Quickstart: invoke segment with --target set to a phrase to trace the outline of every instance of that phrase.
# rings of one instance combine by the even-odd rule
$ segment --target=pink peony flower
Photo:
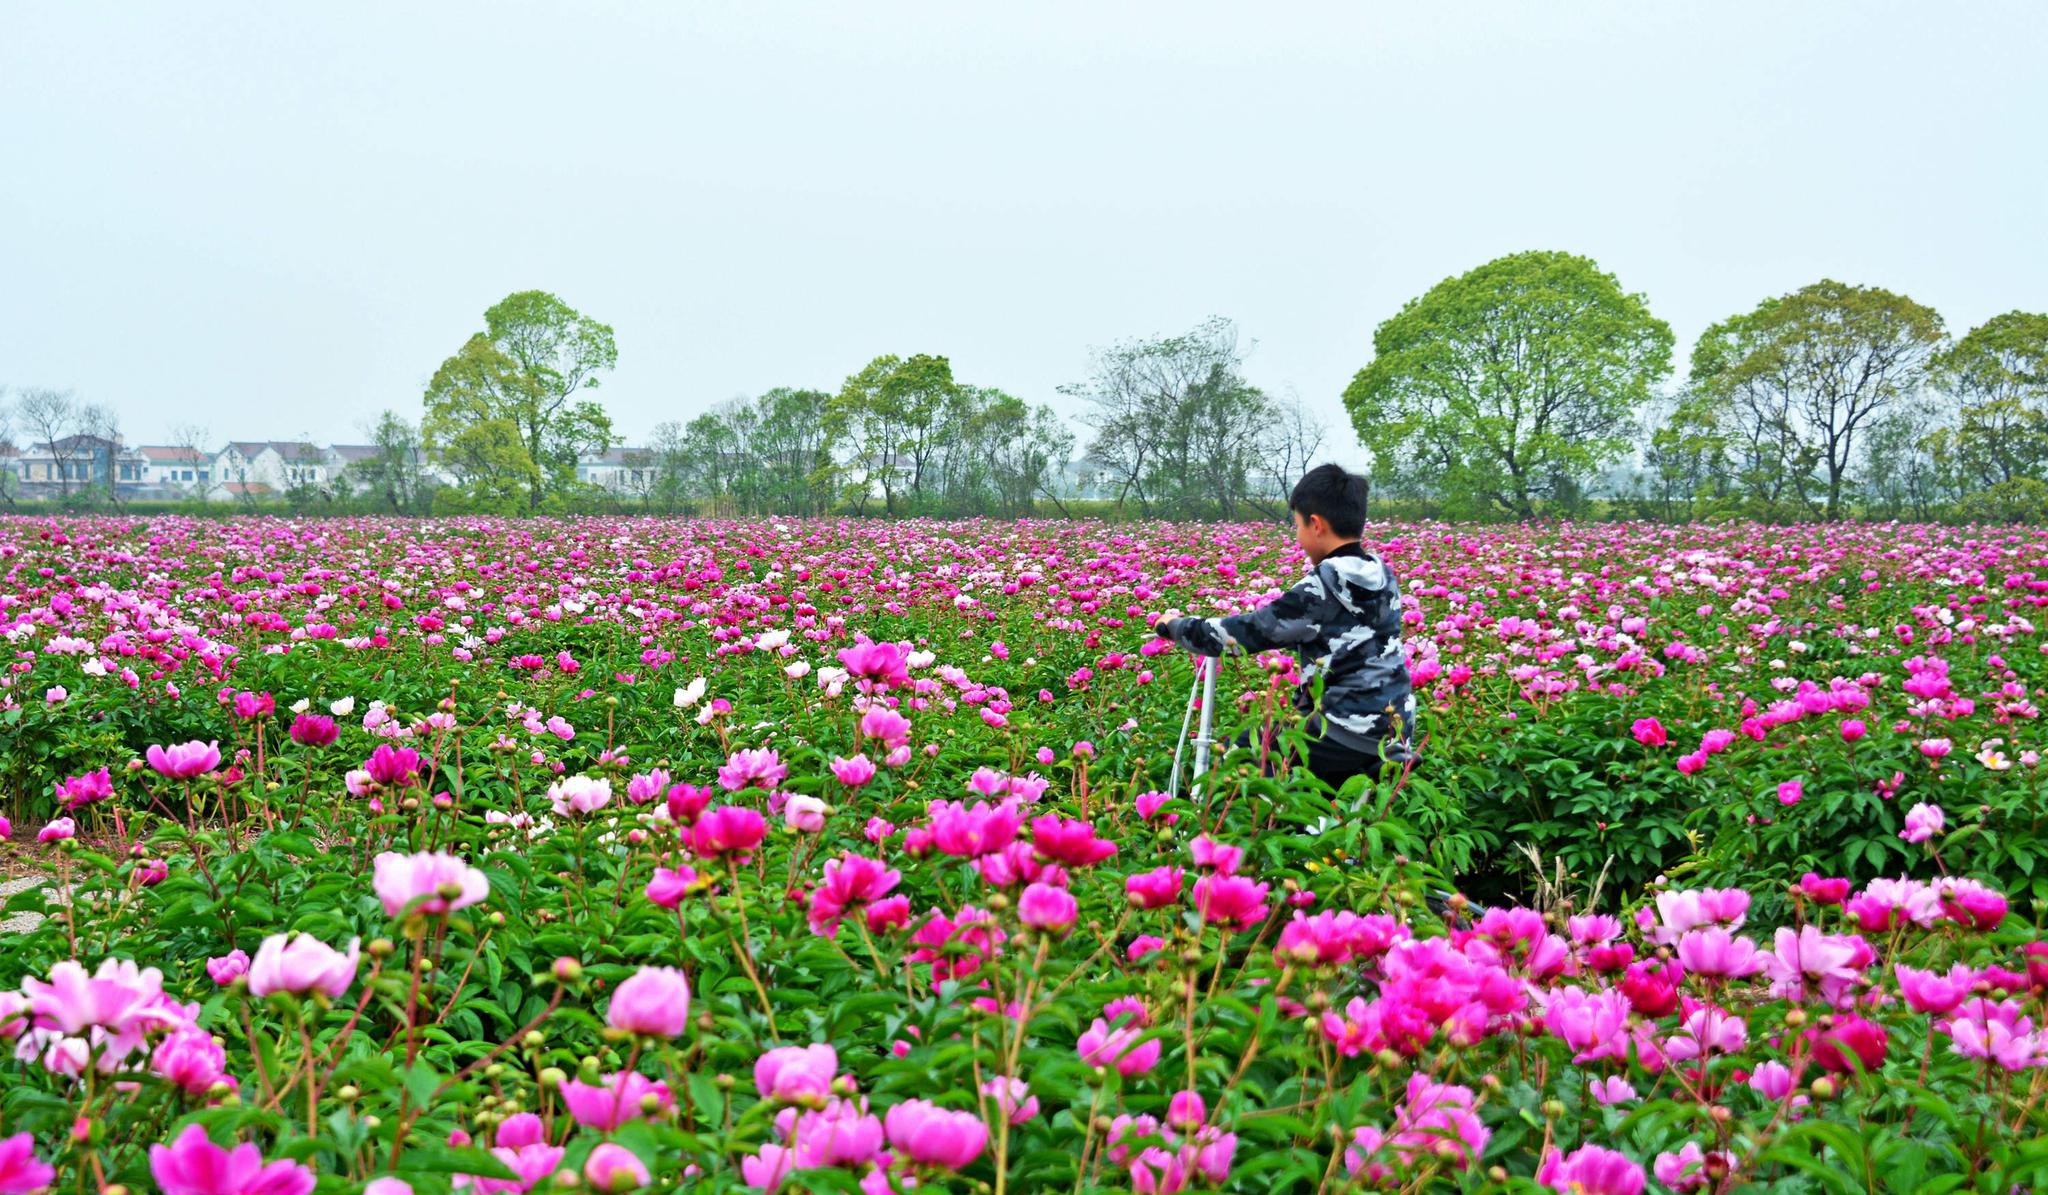
[[[337,723],[330,717],[308,713],[296,715],[288,733],[292,741],[308,747],[326,747],[337,741],[339,733]]]
[[[1091,823],[1066,819],[1048,813],[1032,821],[1032,842],[1035,849],[1047,858],[1070,867],[1089,866],[1103,861],[1116,853],[1117,845],[1097,836]]]
[[[1585,1144],[1566,1156],[1553,1149],[1546,1154],[1535,1175],[1535,1180],[1539,1185],[1575,1195],[1641,1195],[1647,1182],[1643,1168],[1623,1154],[1597,1145]]]
[[[308,934],[266,936],[249,967],[247,974],[250,992],[261,998],[276,992],[294,993],[319,992],[331,998],[340,998],[354,980],[359,960],[360,939],[352,939],[345,953],[336,951]]]
[[[657,867],[645,890],[645,894],[652,903],[664,908],[673,909],[678,906],[690,887],[698,878],[695,870],[685,865],[680,865],[676,868]]]
[[[849,758],[834,758],[829,765],[835,778],[842,784],[850,788],[858,789],[870,783],[877,773],[876,765],[864,754],[857,754]]]
[[[145,754],[149,766],[166,778],[187,779],[212,772],[220,765],[221,757],[217,742],[202,743],[195,740],[167,748],[155,745],[148,747]]]
[[[754,1072],[757,1090],[764,1099],[821,1109],[831,1094],[831,1087],[838,1074],[838,1059],[835,1049],[827,1044],[773,1048],[763,1053],[756,1062]]]
[[[1920,803],[1914,805],[1908,812],[1905,819],[1905,828],[1900,831],[1898,836],[1908,842],[1919,843],[1930,840],[1943,832],[1945,821],[1944,813],[1938,805]]]
[[[1072,927],[1078,918],[1078,904],[1070,892],[1063,888],[1044,883],[1032,883],[1024,891],[1018,903],[1019,919],[1025,926],[1062,935]]]
[[[584,1163],[583,1176],[597,1191],[611,1193],[625,1192],[647,1184],[651,1178],[650,1172],[637,1156],[623,1146],[610,1142],[603,1142],[594,1147]]]
[[[281,1160],[264,1165],[260,1149],[254,1144],[241,1144],[230,1150],[212,1144],[203,1126],[191,1124],[169,1145],[150,1146],[150,1171],[162,1195],[309,1195],[315,1184],[315,1174],[293,1161]]]
[[[888,1142],[915,1164],[949,1170],[961,1170],[979,1157],[987,1142],[987,1125],[973,1113],[948,1111],[924,1100],[908,1100],[893,1107],[884,1115]]]
[[[1040,1102],[1023,1080],[998,1076],[985,1081],[980,1088],[982,1094],[994,1100],[998,1109],[1013,1126],[1024,1123],[1034,1118],[1040,1112]]]
[[[681,1035],[688,1026],[690,991],[686,977],[674,968],[642,966],[634,975],[621,982],[614,991],[607,1013],[607,1024],[616,1029],[649,1036],[674,1037]]]
[[[651,1080],[636,1072],[624,1072],[603,1077],[597,1084],[587,1084],[572,1078],[561,1083],[561,1093],[571,1115],[580,1126],[611,1133],[621,1125],[640,1118],[653,1116],[674,1106],[673,1096],[666,1082]]]
[[[206,969],[210,979],[220,986],[225,986],[247,973],[250,961],[249,956],[241,949],[234,949],[227,955],[208,959]]]
[[[386,851],[375,856],[372,885],[388,916],[396,917],[410,908],[426,915],[439,916],[479,903],[489,895],[489,881],[480,870],[466,865],[459,857],[443,852],[420,852],[408,856]]]
[[[1113,1067],[1125,1077],[1150,1071],[1156,1064],[1161,1052],[1161,1043],[1157,1038],[1138,1043],[1143,1028],[1133,1025],[1112,1029],[1107,1021],[1096,1017],[1089,1029],[1083,1032],[1077,1042],[1077,1052],[1082,1062],[1091,1066]]]

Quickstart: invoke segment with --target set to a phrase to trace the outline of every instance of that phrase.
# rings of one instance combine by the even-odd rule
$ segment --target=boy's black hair
[[[1321,515],[1335,534],[1347,539],[1358,539],[1362,534],[1368,508],[1369,485],[1365,477],[1347,471],[1335,463],[1326,463],[1311,470],[1298,481],[1289,496],[1289,509],[1304,517]]]

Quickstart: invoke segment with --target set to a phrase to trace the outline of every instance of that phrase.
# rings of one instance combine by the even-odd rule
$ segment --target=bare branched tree
[[[71,391],[34,387],[21,390],[15,409],[26,435],[36,441],[45,444],[54,464],[60,496],[68,498],[71,484],[71,446],[65,442],[72,432],[78,416],[79,404]]]

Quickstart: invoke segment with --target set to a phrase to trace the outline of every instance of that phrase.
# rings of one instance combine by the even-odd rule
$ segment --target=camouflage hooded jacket
[[[1416,707],[1400,638],[1401,611],[1397,581],[1380,559],[1351,542],[1336,549],[1293,587],[1262,608],[1222,618],[1180,618],[1160,623],[1155,632],[1204,657],[1291,647],[1300,661],[1302,681],[1294,696],[1295,707],[1305,714],[1319,715],[1325,737],[1333,744],[1373,756],[1384,750],[1389,760],[1408,759]],[[1315,704],[1315,680],[1322,679],[1321,708]]]

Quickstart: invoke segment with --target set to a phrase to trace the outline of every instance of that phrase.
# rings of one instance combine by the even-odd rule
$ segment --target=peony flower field
[[[0,877],[11,881],[0,945],[0,1193],[99,1190],[195,1195],[653,1189],[903,1192],[2028,1190],[2048,1184],[2048,942],[2039,940],[2048,858],[2039,762],[2048,532],[1919,526],[1373,525],[1366,535],[1402,581],[1406,651],[1421,704],[1414,769],[1338,790],[1239,748],[1195,782],[1171,777],[1196,664],[1150,631],[1160,611],[1221,615],[1268,601],[1304,571],[1300,551],[1274,526],[1063,522],[0,518],[0,625],[11,655],[0,698]],[[1293,658],[1226,659],[1213,714],[1219,737],[1268,724],[1289,744]]]

